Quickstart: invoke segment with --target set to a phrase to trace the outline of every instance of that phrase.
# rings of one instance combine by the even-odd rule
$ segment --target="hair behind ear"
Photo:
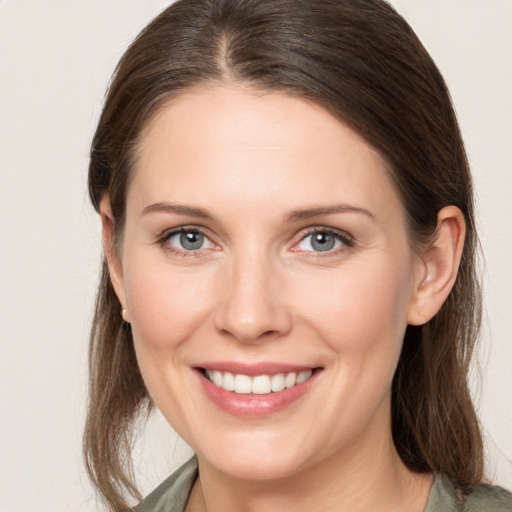
[[[451,206],[439,211],[438,226],[431,245],[426,248],[424,281],[420,282],[411,322],[406,331],[402,352],[393,382],[392,407],[392,428],[395,445],[404,462],[413,470],[430,471],[448,475],[460,490],[467,490],[482,481],[484,469],[483,444],[479,421],[476,414],[467,380],[473,349],[478,337],[481,320],[481,285],[476,258],[478,246],[473,230],[466,231],[464,219],[459,209]]]
[[[134,483],[131,458],[133,422],[140,412],[144,411],[148,414],[152,407],[137,364],[130,325],[124,323],[120,313],[121,307],[110,280],[108,265],[104,259],[102,263],[101,278],[95,308],[92,331],[90,337],[89,360],[89,399],[83,441],[83,452],[89,477],[113,510],[129,510],[125,495],[141,500],[141,496]]]

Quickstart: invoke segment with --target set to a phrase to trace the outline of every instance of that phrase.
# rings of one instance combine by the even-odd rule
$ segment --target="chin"
[[[278,436],[272,440],[265,436],[260,437],[261,438],[245,439],[242,443],[234,441],[226,444],[218,443],[208,446],[206,450],[196,452],[200,461],[203,461],[217,470],[233,478],[245,480],[258,481],[278,480],[291,476],[307,466],[309,458],[307,447],[302,443],[300,447],[287,436],[284,440]]]
[[[250,481],[273,481],[283,479],[289,477],[298,472],[298,461],[292,463],[292,457],[288,458],[280,453],[276,458],[276,454],[271,454],[260,456],[256,453],[252,458],[240,457],[237,453],[227,457],[220,461],[216,460],[213,465],[216,469],[232,478]]]

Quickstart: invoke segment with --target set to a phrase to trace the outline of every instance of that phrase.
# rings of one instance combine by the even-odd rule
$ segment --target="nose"
[[[284,281],[277,265],[272,263],[270,258],[264,255],[247,257],[235,258],[230,262],[223,279],[219,284],[219,299],[218,306],[215,312],[215,328],[224,335],[229,335],[244,343],[251,343],[260,341],[264,339],[278,338],[289,333],[292,327],[292,316],[286,300]]]

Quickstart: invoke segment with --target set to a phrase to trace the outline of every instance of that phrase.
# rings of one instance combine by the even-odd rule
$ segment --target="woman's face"
[[[324,462],[371,452],[390,436],[390,388],[422,266],[409,246],[403,206],[378,154],[355,133],[314,103],[276,93],[265,94],[227,86],[194,89],[172,100],[154,118],[143,135],[127,197],[126,225],[116,290],[130,318],[138,361],[148,391],[161,412],[204,462],[231,476],[255,479],[279,478]]]

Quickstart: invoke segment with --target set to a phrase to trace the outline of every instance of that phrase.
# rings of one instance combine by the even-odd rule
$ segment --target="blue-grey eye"
[[[303,238],[298,245],[300,250],[307,251],[324,252],[339,248],[342,244],[341,237],[328,231],[317,231],[312,233],[311,233]]]
[[[213,245],[209,239],[204,234],[199,231],[190,229],[183,229],[170,235],[167,241],[169,244],[181,250],[188,251],[193,251],[202,249],[211,248]]]
[[[187,250],[197,250],[201,248],[204,242],[204,237],[201,233],[195,232],[182,232],[180,235],[180,242],[182,247]]]

